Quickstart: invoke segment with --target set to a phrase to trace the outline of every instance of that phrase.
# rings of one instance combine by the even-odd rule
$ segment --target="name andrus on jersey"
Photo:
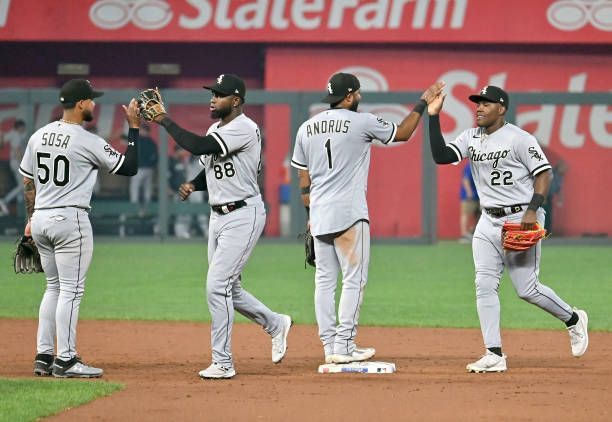
[[[306,133],[308,137],[319,134],[326,133],[336,132],[337,133],[347,133],[351,122],[348,120],[336,120],[332,119],[330,120],[326,120],[310,122],[306,127]]]
[[[470,146],[468,150],[472,162],[487,161],[494,160],[493,164],[493,168],[497,168],[498,162],[500,158],[506,158],[510,151],[509,149],[500,151],[486,152],[476,151],[474,147]]]

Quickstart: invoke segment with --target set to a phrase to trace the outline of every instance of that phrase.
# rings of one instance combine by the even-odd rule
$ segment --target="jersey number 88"
[[[232,162],[227,162],[223,164],[223,166],[220,164],[215,164],[213,167],[214,174],[216,179],[221,179],[224,177],[233,177],[235,174],[235,170]]]

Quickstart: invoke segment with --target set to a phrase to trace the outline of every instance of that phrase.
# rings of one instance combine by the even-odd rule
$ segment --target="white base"
[[[396,370],[395,364],[388,362],[365,361],[363,362],[355,362],[344,364],[324,364],[319,366],[318,371],[320,373],[351,373],[374,374],[385,374],[394,373]]]

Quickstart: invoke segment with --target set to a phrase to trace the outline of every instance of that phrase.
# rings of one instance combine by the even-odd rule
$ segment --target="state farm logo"
[[[167,25],[172,18],[172,12],[170,6],[163,0],[99,0],[92,5],[89,12],[90,19],[98,27],[104,29],[119,29],[131,22],[136,26],[142,29],[151,30],[159,29]]]
[[[559,0],[550,5],[547,11],[547,16],[549,23],[558,29],[565,31],[574,31],[580,29],[589,24],[598,29],[604,31],[612,31],[612,0]]]

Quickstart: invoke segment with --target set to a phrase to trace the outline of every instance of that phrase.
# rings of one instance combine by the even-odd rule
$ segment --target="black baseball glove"
[[[40,255],[36,246],[31,236],[23,236],[18,241],[16,250],[14,256],[14,272],[23,274],[35,272],[44,272],[41,263]]]
[[[305,245],[305,267],[306,269],[306,264],[315,267],[315,256],[314,239],[308,227],[305,232],[300,234],[304,241]]]

